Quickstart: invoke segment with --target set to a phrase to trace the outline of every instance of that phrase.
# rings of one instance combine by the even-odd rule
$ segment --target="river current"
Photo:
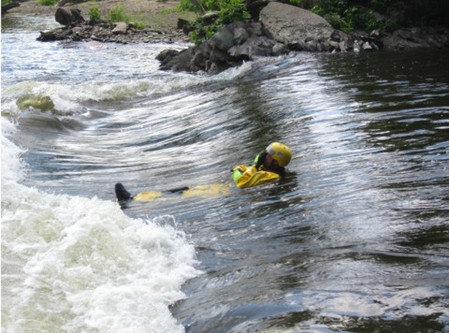
[[[186,48],[180,44],[148,44],[126,45],[90,43],[37,42],[38,31],[56,26],[52,18],[2,17],[2,249],[2,332],[338,332],[449,332],[449,56],[449,52],[439,50],[390,53],[338,54],[293,53],[285,57],[262,58],[214,76],[159,71],[156,56],[163,48]],[[169,194],[150,202],[134,202],[122,211],[115,199],[114,184],[121,181],[131,193],[207,184],[229,184],[233,165],[247,164],[273,140],[289,144],[294,154],[284,181],[242,190],[230,186],[229,193],[191,197]],[[22,103],[34,97],[48,102],[41,109]]]

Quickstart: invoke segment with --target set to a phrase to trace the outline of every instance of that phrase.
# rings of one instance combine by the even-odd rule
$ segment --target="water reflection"
[[[236,107],[239,111],[240,121],[244,130],[239,133],[239,138],[242,142],[235,147],[241,146],[244,151],[251,151],[254,156],[248,156],[240,163],[250,163],[257,153],[263,150],[270,143],[274,140],[282,141],[283,133],[278,132],[279,127],[280,115],[276,115],[267,106],[267,102],[271,97],[266,94],[262,89],[259,82],[250,81],[238,85],[231,97],[232,101],[232,107]]]
[[[1,21],[1,25],[2,33],[11,33],[30,32],[37,32],[54,28],[58,27],[60,25],[55,21],[54,17],[43,17],[21,16],[16,16],[13,14],[9,14],[7,15],[2,15]],[[38,33],[36,33],[36,37],[37,39]]]
[[[273,78],[270,84],[278,87],[277,97],[265,100],[271,111],[281,115],[276,124],[285,128],[299,157],[293,162],[295,181],[290,182],[286,193],[276,196],[279,186],[239,195],[235,223],[223,224],[220,233],[227,240],[218,246],[222,251],[205,267],[214,267],[214,281],[232,281],[234,288],[247,291],[244,298],[234,297],[232,292],[219,288],[220,302],[207,301],[205,307],[215,304],[214,312],[206,323],[218,321],[229,331],[237,331],[243,327],[249,332],[277,325],[287,328],[311,330],[410,330],[422,319],[422,327],[442,329],[447,318],[443,309],[447,303],[447,283],[440,280],[447,272],[445,258],[435,254],[447,249],[446,227],[427,231],[418,225],[425,222],[433,226],[445,224],[447,213],[444,209],[448,181],[445,167],[448,146],[446,129],[447,113],[428,106],[429,100],[439,105],[442,91],[438,88],[433,96],[430,92],[446,83],[433,82],[430,86],[419,84],[414,86],[415,92],[426,91],[426,100],[418,98],[411,101],[401,95],[415,79],[393,82],[400,87],[391,93],[398,96],[381,99],[388,86],[364,84],[366,77],[357,77],[361,70],[355,70],[355,79],[346,73],[344,66],[359,59],[352,59],[337,64],[324,61],[327,76],[337,77],[330,90],[315,82],[310,84],[321,87],[310,100],[304,99],[305,93],[294,82],[301,79],[296,68],[291,68],[294,78],[288,75],[282,78],[282,85]],[[236,303],[248,302],[250,308],[263,304],[266,295],[282,306],[278,315],[274,309],[271,316],[256,319],[242,311]],[[188,315],[187,306],[208,298],[207,293],[192,293],[189,300],[175,308],[181,319]],[[206,324],[203,319],[187,324],[187,332],[202,330],[221,331],[221,326]],[[290,99],[297,99],[298,105],[294,112],[295,126],[284,126],[289,120],[283,107]],[[384,75],[376,68],[377,82],[387,82],[393,73],[386,68]],[[417,253],[421,242],[429,242],[425,248],[434,250],[423,255]],[[259,91],[264,95],[275,93],[269,86]],[[235,312],[242,316],[243,322],[235,319]],[[426,188],[431,188],[435,195],[426,194]],[[235,215],[225,217],[231,222]],[[395,109],[388,104],[394,100]],[[433,269],[431,276],[425,272]],[[347,102],[353,98],[357,103]],[[257,269],[262,264],[266,269]]]

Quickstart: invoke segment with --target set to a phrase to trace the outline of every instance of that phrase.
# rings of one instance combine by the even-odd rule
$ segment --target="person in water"
[[[236,187],[241,188],[259,185],[265,182],[282,178],[285,174],[285,168],[290,162],[292,155],[290,148],[283,144],[278,142],[273,142],[261,153],[257,155],[252,166],[242,165],[238,165],[232,169],[232,177]],[[186,196],[190,196],[212,194],[227,193],[228,185],[222,184],[213,184],[209,185],[204,185],[176,188],[164,192],[167,193],[180,193]],[[142,192],[134,196],[129,193],[121,183],[116,183],[115,188],[116,196],[120,204],[124,204],[129,201],[133,200],[138,201],[151,201],[158,197],[162,196],[163,192],[158,191]]]
[[[232,177],[235,184],[238,188],[242,188],[246,187],[255,186],[272,180],[279,179],[285,176],[285,168],[290,162],[292,155],[291,149],[287,146],[279,142],[273,142],[261,153],[256,156],[252,165],[251,166],[241,165],[235,166],[232,170]]]

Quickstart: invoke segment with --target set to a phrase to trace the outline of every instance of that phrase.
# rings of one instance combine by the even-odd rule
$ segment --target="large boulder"
[[[259,20],[276,41],[284,43],[288,45],[307,42],[312,40],[317,41],[324,41],[329,39],[334,30],[330,24],[323,18],[307,10],[294,6],[277,2],[270,2],[267,6],[262,9],[259,16]]]
[[[72,9],[68,10],[63,8],[58,8],[55,13],[55,20],[62,25],[67,26],[74,26],[80,23],[84,22],[84,18],[82,17],[81,12],[79,9]]]

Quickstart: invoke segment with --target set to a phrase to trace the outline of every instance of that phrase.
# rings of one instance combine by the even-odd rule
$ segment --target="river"
[[[155,56],[165,48],[186,48],[181,44],[148,44],[124,45],[92,43],[37,42],[38,31],[56,26],[52,19],[33,17],[4,17],[2,27],[2,332],[338,332],[449,332],[449,56],[449,52],[440,50],[389,53],[337,54],[294,53],[282,57],[258,59],[214,76],[159,71]],[[248,163],[272,141],[280,141],[290,146],[294,154],[284,181],[241,190],[231,186],[226,194],[186,197],[170,193],[150,202],[134,202],[121,210],[115,198],[114,184],[121,181],[131,193],[205,184],[229,184],[233,165]],[[47,107],[37,108],[23,105],[24,99],[45,98]]]

